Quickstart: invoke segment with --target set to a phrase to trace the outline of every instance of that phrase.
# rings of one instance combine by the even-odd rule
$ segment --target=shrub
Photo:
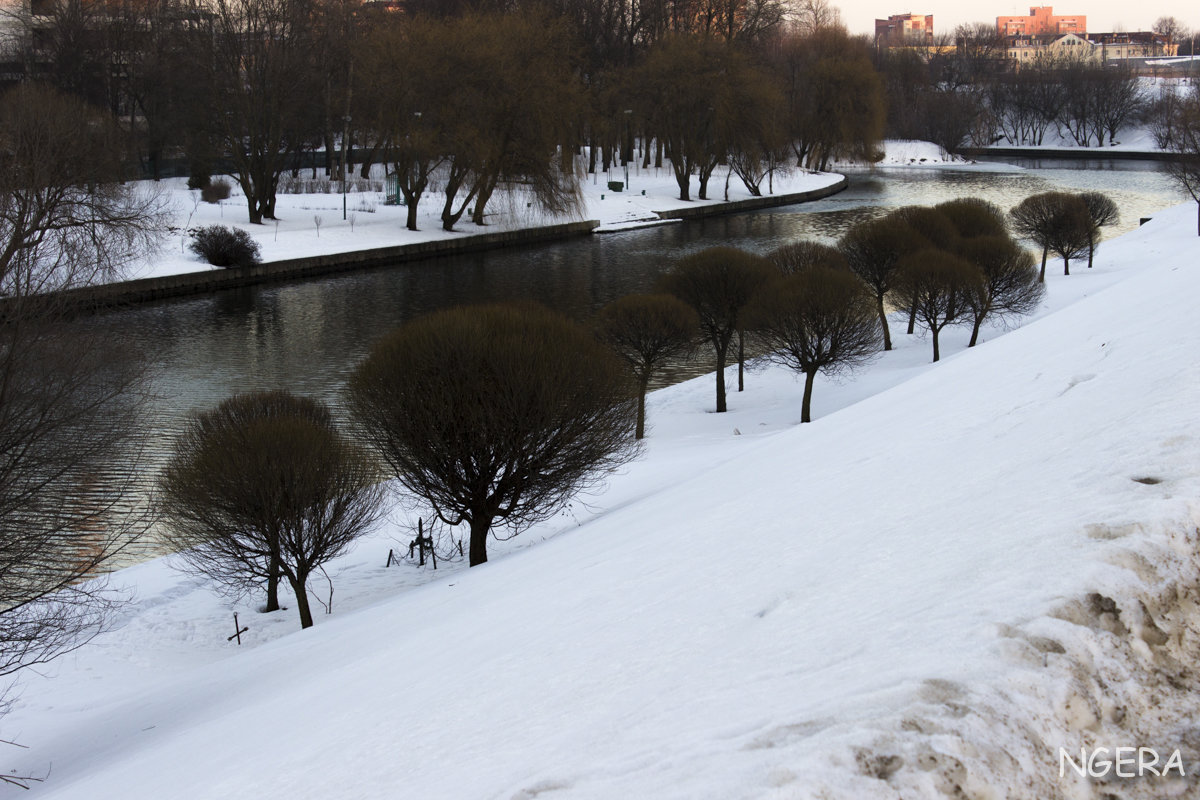
[[[218,179],[207,184],[201,187],[201,197],[205,202],[212,203],[216,203],[221,200],[228,199],[231,193],[231,186],[226,180]]]
[[[189,248],[213,266],[224,267],[250,266],[259,262],[260,252],[259,246],[246,231],[213,224],[194,231]]]

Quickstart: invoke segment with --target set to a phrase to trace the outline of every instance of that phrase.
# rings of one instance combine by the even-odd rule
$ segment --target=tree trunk
[[[281,574],[279,562],[277,558],[273,556],[268,567],[268,575],[266,595],[266,603],[263,611],[266,613],[277,611],[280,609],[278,597],[278,590]]]
[[[726,393],[724,379],[724,373],[726,361],[726,352],[725,348],[721,348],[716,351],[717,360],[716,371],[716,413],[723,413],[727,411],[726,398]]]
[[[1095,246],[1095,241],[1094,236],[1089,243],[1088,269],[1092,269],[1093,265]]]
[[[407,211],[406,226],[409,231],[418,231],[417,222],[417,200],[406,197],[407,207]]]
[[[811,400],[816,371],[817,370],[805,371],[805,384],[802,405],[802,423],[807,423],[811,422]]]
[[[1069,257],[1064,257],[1064,275],[1069,277]]]
[[[1044,246],[1043,251],[1040,274],[1039,275],[1039,282],[1044,283],[1045,281],[1045,276],[1048,254],[1048,246]]]
[[[917,305],[915,299],[909,309],[909,317],[907,329],[907,335],[913,335],[915,330],[915,324],[917,312]]]
[[[976,317],[973,325],[972,332],[968,347],[972,347],[976,346],[983,318],[984,317]]]
[[[738,392],[744,391],[744,335],[740,326],[737,332],[738,340]]]
[[[640,440],[644,438],[645,434],[645,402],[648,385],[648,377],[644,377],[639,380],[639,387],[637,414],[635,432],[635,439]]]
[[[940,358],[939,339],[940,328],[931,325],[931,329],[933,344],[933,362],[938,362]]]
[[[473,567],[487,562],[487,537],[490,529],[491,519],[485,519],[481,515],[471,519],[470,524],[469,566]]]
[[[888,325],[886,312],[884,306],[883,295],[877,296],[877,307],[883,331],[884,345],[884,350],[889,352],[892,348],[892,344]]]
[[[299,614],[302,629],[313,627],[313,620],[306,588],[306,576],[294,578],[289,578],[289,582],[293,589],[297,603],[297,609]]]

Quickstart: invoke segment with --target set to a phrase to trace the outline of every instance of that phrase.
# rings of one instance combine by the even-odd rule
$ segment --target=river
[[[344,380],[378,337],[406,319],[441,307],[492,300],[533,299],[582,319],[617,296],[646,290],[680,255],[719,243],[763,252],[801,237],[832,241],[854,223],[906,204],[931,204],[962,196],[981,197],[1007,210],[1029,195],[1054,189],[1105,191],[1121,208],[1121,222],[1104,232],[1107,238],[1135,228],[1141,219],[1187,198],[1154,161],[1042,161],[988,171],[913,168],[850,172],[850,186],[840,194],[814,203],[573,239],[564,242],[445,258],[318,279],[224,291],[208,296],[163,302],[111,314],[93,322],[112,329],[113,335],[132,339],[150,356],[158,398],[152,410],[151,462],[156,461],[189,411],[211,406],[234,392],[280,387],[336,402]],[[667,380],[677,380],[712,369],[703,361],[674,369]]]

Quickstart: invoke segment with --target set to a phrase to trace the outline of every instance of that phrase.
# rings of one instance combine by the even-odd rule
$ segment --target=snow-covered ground
[[[456,238],[502,230],[549,225],[576,220],[598,220],[602,231],[663,222],[654,212],[725,201],[725,176],[723,170],[711,178],[708,201],[695,199],[699,187],[694,176],[691,182],[691,201],[679,201],[678,186],[669,167],[645,170],[631,163],[628,176],[629,187],[617,193],[608,188],[609,181],[625,182],[624,167],[589,175],[582,184],[583,205],[575,217],[550,217],[535,210],[536,205],[520,191],[495,196],[487,208],[487,226],[476,226],[464,215],[453,232],[442,231],[440,215],[445,193],[429,193],[419,202],[418,232],[406,230],[406,207],[386,204],[383,191],[357,191],[346,194],[344,219],[341,193],[282,193],[277,196],[276,217],[258,226],[248,223],[246,202],[237,185],[228,178],[233,194],[229,199],[213,204],[201,202],[199,190],[187,190],[185,179],[167,179],[154,184],[169,205],[173,232],[153,257],[131,267],[127,278],[154,277],[215,269],[186,248],[191,239],[188,231],[215,224],[245,229],[260,246],[263,262]],[[773,194],[787,194],[828,187],[841,179],[839,175],[792,170],[774,177]],[[735,175],[729,184],[729,201],[742,200],[752,196]],[[311,174],[302,170],[301,180]],[[766,180],[761,189],[767,195]]]
[[[798,425],[802,384],[778,368],[753,372],[725,415],[714,415],[712,375],[653,393],[647,453],[595,495],[514,540],[492,544],[492,562],[478,569],[383,567],[403,520],[396,519],[333,566],[334,613],[302,632],[292,612],[258,615],[249,602],[234,607],[162,559],[115,573],[136,595],[116,629],[76,653],[22,678],[15,707],[0,723],[0,736],[30,749],[3,748],[4,768],[48,778],[27,796],[53,798],[471,798],[1065,798],[1196,797],[1200,739],[1195,735],[1200,467],[1200,330],[1193,310],[1200,287],[1194,205],[1188,203],[1101,247],[1095,269],[1049,275],[1047,308],[1024,326],[966,350],[964,330],[943,335],[943,362],[930,365],[930,342],[895,331],[898,348],[846,381],[817,381],[813,424]],[[1059,750],[1102,745],[1181,749],[1189,778],[1093,781],[1059,771]],[[227,642],[236,610],[249,629],[241,646]]]

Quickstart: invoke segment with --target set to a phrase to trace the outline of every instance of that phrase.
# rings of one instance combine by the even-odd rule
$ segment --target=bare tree
[[[971,311],[967,298],[980,293],[983,277],[979,268],[963,259],[950,253],[937,250],[923,250],[903,258],[897,268],[895,292],[898,303],[917,308],[917,318],[931,334],[933,347],[933,362],[940,361],[939,337],[942,330]]]
[[[766,258],[731,247],[712,247],[682,258],[659,281],[657,289],[676,296],[692,307],[699,316],[701,332],[712,346],[716,357],[716,412],[727,412],[724,372],[730,344],[734,336],[743,330],[742,312],[756,292],[779,273]],[[744,354],[739,342],[739,386],[741,382]]]
[[[964,240],[959,247],[958,254],[981,270],[984,280],[964,295],[972,317],[972,332],[968,347],[976,346],[982,323],[989,319],[1007,319],[1032,313],[1039,306],[1045,291],[1044,283],[1039,281],[1036,263],[1032,255],[1018,246],[1007,236],[980,236]]]
[[[767,347],[766,359],[783,365],[805,375],[801,423],[811,422],[811,401],[814,381],[818,372],[829,374],[852,369],[870,360],[879,352],[882,344],[880,326],[873,298],[868,288],[848,270],[815,266],[776,281],[758,293],[747,311],[751,327]]]
[[[1172,113],[1168,124],[1169,134],[1169,148],[1173,156],[1166,164],[1169,172],[1175,180],[1197,203],[1197,230],[1200,235],[1200,93],[1193,92],[1187,99],[1180,101]]]
[[[541,306],[490,306],[454,308],[412,320],[378,342],[349,379],[346,398],[367,439],[380,453],[402,486],[448,525],[468,524],[470,531],[469,561],[472,567],[487,562],[487,540],[495,525],[506,526],[513,535],[556,512],[577,493],[597,486],[609,472],[638,455],[640,443],[628,435],[635,423],[637,403],[625,367],[583,327]]]
[[[973,197],[963,197],[940,203],[933,207],[947,219],[961,238],[972,238],[982,236],[993,236],[1008,237],[1007,219],[1002,209],[988,201]]]
[[[645,436],[645,399],[648,386],[655,375],[671,362],[685,358],[694,350],[699,326],[699,319],[695,311],[682,301],[669,294],[628,295],[606,305],[598,314],[595,324],[598,337],[612,349],[631,368],[638,390],[638,402],[635,438],[640,439]]]
[[[1084,192],[1078,196],[1085,204],[1088,210],[1089,218],[1092,224],[1088,246],[1088,269],[1092,268],[1095,252],[1099,245],[1100,228],[1115,224],[1119,219],[1119,210],[1115,202],[1105,194],[1098,192]]]
[[[345,551],[354,540],[372,527],[382,511],[382,477],[369,453],[335,429],[328,407],[316,401],[278,391],[238,395],[192,418],[176,442],[171,458],[159,478],[157,504],[164,521],[163,539],[175,549],[186,571],[203,575],[234,596],[285,577],[294,592],[302,629],[313,625],[306,583],[313,572]]]
[[[920,235],[904,221],[894,216],[857,223],[839,240],[838,247],[845,257],[852,271],[870,287],[876,299],[877,311],[883,332],[884,350],[892,350],[885,306],[885,298],[892,288],[897,265],[901,258],[921,248],[924,241]]]
[[[1176,44],[1182,39],[1187,38],[1188,33],[1185,25],[1176,18],[1172,16],[1160,16],[1152,25],[1151,30],[1167,38],[1168,45]]]
[[[1029,239],[1042,248],[1042,257],[1039,281],[1044,282],[1046,264],[1049,252],[1054,252],[1064,259],[1064,272],[1069,275],[1069,259],[1077,256],[1087,249],[1091,240],[1092,222],[1087,206],[1078,196],[1063,192],[1046,192],[1028,197],[1010,211],[1015,231],[1019,235]]]
[[[800,240],[782,246],[767,254],[767,258],[785,275],[795,274],[819,267],[835,269],[849,270],[849,266],[844,255],[835,247],[810,240]]]
[[[878,161],[886,117],[886,102],[882,80],[871,62],[869,50],[863,42],[853,39],[841,28],[826,28],[805,36],[789,36],[781,42],[775,66],[785,97],[785,126],[799,166],[824,171],[832,159],[843,156],[866,161]]]
[[[47,661],[84,643],[104,628],[121,596],[91,578],[144,532],[148,522],[137,477],[144,427],[141,414],[147,395],[143,365],[131,348],[96,334],[86,322],[72,321],[70,301],[61,294],[46,294],[118,277],[126,265],[151,253],[164,226],[159,200],[116,182],[122,177],[122,141],[112,122],[80,101],[30,84],[0,95],[0,277],[0,578],[0,676]]]
[[[275,218],[275,200],[279,177],[300,147],[311,121],[312,98],[319,97],[313,52],[315,47],[314,11],[312,0],[214,0],[211,35],[186,38],[191,71],[213,104],[204,119],[213,136],[232,163],[232,173],[247,199],[249,223]]]

